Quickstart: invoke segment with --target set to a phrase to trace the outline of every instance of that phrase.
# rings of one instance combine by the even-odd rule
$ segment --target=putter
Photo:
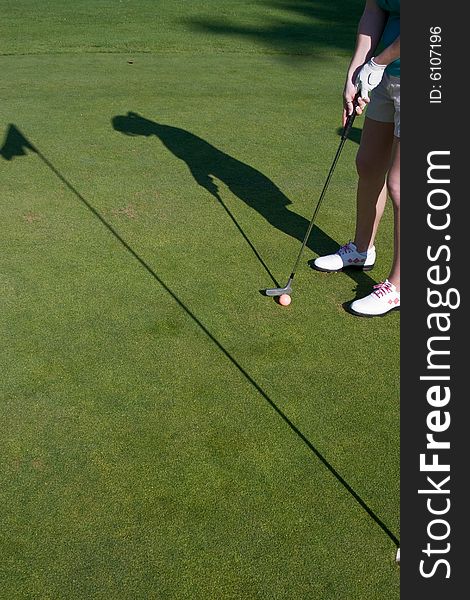
[[[303,252],[309,238],[318,212],[321,205],[327,189],[345,143],[351,130],[356,114],[357,101],[358,97],[356,96],[353,102],[353,111],[347,118],[342,134],[340,144],[335,156],[319,199],[311,219],[298,255],[295,262],[287,283],[284,287],[272,288],[265,289],[265,295],[275,297],[285,294],[290,295],[292,290],[292,283]]]

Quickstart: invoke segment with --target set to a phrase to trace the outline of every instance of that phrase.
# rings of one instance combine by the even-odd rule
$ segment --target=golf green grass
[[[377,240],[378,260],[372,273],[328,275],[311,270],[308,261],[350,239],[354,230],[356,177],[354,163],[362,122],[359,118],[339,162],[294,283],[291,306],[284,308],[259,293],[262,288],[285,284],[339,143],[342,88],[362,1],[195,0],[191,2],[138,0],[0,2],[1,76],[0,130],[1,238],[0,282],[1,372],[0,599],[394,600],[399,598],[399,568],[394,561],[399,528],[399,313],[380,319],[354,318],[342,306],[386,276],[392,260],[392,208],[387,207]]]

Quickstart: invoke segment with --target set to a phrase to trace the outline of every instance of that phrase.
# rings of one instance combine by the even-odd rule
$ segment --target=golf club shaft
[[[316,206],[307,230],[301,247],[290,276],[288,281],[291,282],[294,277],[302,255],[309,238],[317,215],[330,182],[333,173],[351,129],[356,115],[355,107],[357,106],[355,101],[353,112],[348,117],[341,137],[341,141],[332,164],[319,199]]]

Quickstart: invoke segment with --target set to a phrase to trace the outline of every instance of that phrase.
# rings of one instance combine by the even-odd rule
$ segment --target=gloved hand
[[[372,57],[368,62],[363,65],[357,77],[355,84],[359,93],[361,98],[365,99],[369,99],[369,94],[374,88],[378,86],[382,79],[386,66],[387,65],[378,65]]]

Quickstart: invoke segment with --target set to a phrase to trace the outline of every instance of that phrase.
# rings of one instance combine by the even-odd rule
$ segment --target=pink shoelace
[[[374,294],[379,298],[391,292],[392,292],[392,285],[389,281],[379,282],[378,284],[373,286],[374,290]]]

